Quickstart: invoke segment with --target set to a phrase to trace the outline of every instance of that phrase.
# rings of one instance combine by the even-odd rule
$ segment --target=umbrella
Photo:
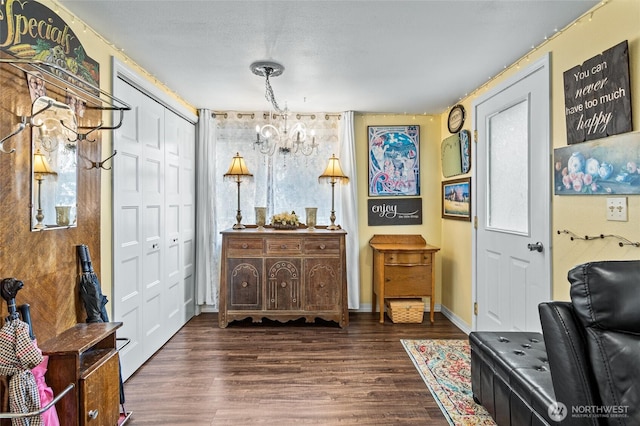
[[[83,244],[76,246],[82,273],[80,279],[80,295],[84,305],[87,316],[86,323],[109,322],[108,314],[105,307],[108,301],[107,297],[102,293],[101,286],[98,278],[93,269],[88,246]],[[125,401],[123,382],[121,372],[121,368],[119,368],[120,382],[120,404],[123,405]]]
[[[40,406],[39,392],[36,381],[31,369],[39,365],[43,360],[43,356],[31,338],[29,324],[19,319],[19,315],[15,303],[15,297],[17,293],[23,286],[23,282],[13,278],[6,278],[0,281],[0,293],[7,303],[9,314],[4,325],[0,330],[0,375],[6,375],[11,377],[9,383],[10,411],[14,413],[27,413],[39,410]],[[34,416],[25,418],[12,418],[12,425],[18,425],[31,426],[42,425],[42,416]]]
[[[84,305],[87,316],[86,323],[106,322],[109,321],[105,306],[109,300],[102,294],[101,287],[99,280],[93,269],[88,247],[85,245],[77,245],[77,252],[79,259],[82,272],[80,279],[80,295]]]

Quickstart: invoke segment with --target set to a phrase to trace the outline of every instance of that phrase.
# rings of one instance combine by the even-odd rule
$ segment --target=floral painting
[[[393,195],[406,196],[420,195],[419,180],[419,126],[368,126],[369,185],[369,196],[389,196]]]
[[[572,145],[554,150],[554,186],[556,195],[627,194],[640,194],[640,133],[627,133],[590,142]]]

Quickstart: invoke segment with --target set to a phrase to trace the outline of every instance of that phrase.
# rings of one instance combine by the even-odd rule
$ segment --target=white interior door
[[[475,210],[477,217],[477,228],[475,234],[474,270],[476,323],[474,329],[500,331],[514,330],[541,331],[537,304],[550,299],[551,290],[550,243],[550,170],[549,107],[550,101],[548,56],[514,78],[474,103],[475,128],[477,133],[475,183]]]
[[[117,72],[113,82],[114,94],[132,106],[132,111],[127,112],[122,126],[114,131],[114,147],[119,153],[114,159],[113,176],[113,263],[114,267],[113,304],[113,321],[123,321],[123,327],[118,330],[118,337],[128,338],[131,342],[120,350],[123,379],[127,379],[195,314],[195,282],[193,277],[195,253],[195,124],[151,96],[146,88],[120,65],[116,65]],[[126,76],[120,79],[120,72]]]

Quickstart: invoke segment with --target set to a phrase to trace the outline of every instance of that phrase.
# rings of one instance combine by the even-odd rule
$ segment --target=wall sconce
[[[233,229],[244,229],[245,227],[241,222],[242,217],[240,207],[240,184],[243,177],[254,177],[248,170],[243,157],[241,157],[238,152],[233,158],[232,162],[228,170],[223,177],[226,179],[230,179],[234,180],[237,184],[237,213],[236,217],[237,223],[233,225]]]
[[[323,174],[319,176],[319,182],[326,181],[331,184],[332,192],[332,203],[330,219],[331,223],[327,228],[329,230],[335,230],[340,229],[340,225],[335,225],[335,218],[336,220],[334,203],[335,191],[335,186],[336,182],[341,181],[344,183],[348,183],[349,179],[342,170],[340,166],[339,159],[333,154],[329,161],[328,165]]]
[[[40,230],[46,226],[42,223],[44,217],[41,200],[41,186],[46,174],[47,175],[55,175],[56,173],[50,166],[46,156],[37,148],[33,158],[33,167],[34,177],[38,184],[38,191],[37,195],[38,199],[37,213],[35,217],[38,223],[33,227]]]

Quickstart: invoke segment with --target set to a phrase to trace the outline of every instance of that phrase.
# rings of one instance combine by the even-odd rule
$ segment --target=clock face
[[[451,133],[455,133],[459,131],[462,127],[464,123],[465,117],[465,111],[463,105],[457,105],[452,108],[449,114],[448,119],[448,129]]]

